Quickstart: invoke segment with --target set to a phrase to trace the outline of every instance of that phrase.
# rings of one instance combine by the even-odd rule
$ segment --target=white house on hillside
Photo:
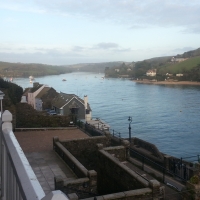
[[[182,62],[188,59],[189,58],[178,58],[172,57],[171,62]]]
[[[149,70],[146,72],[146,76],[156,76],[156,69],[153,69]]]
[[[182,77],[184,75],[182,74],[176,74],[177,77]]]

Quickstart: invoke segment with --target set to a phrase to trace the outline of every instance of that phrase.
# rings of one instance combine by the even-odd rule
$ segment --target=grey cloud
[[[118,44],[114,43],[100,43],[94,46],[101,49],[108,49],[117,48],[120,46]]]
[[[83,0],[79,1],[73,0],[51,0],[49,3],[49,0],[30,0],[32,3],[30,7],[26,0],[22,0],[18,1],[14,0],[8,0],[8,6],[2,6],[5,8],[9,9],[9,4],[11,10],[14,4],[17,9],[23,9],[27,12],[49,13],[80,18],[80,19],[85,18],[92,20],[108,21],[112,23],[115,23],[136,29],[141,28],[158,26],[167,27],[181,27],[185,33],[190,32],[196,33],[200,33],[200,17],[199,13],[200,7],[200,1],[198,0],[150,0],[146,1],[136,0]]]
[[[64,64],[72,64],[77,63],[77,59],[81,60],[85,60],[84,59],[85,56],[72,52],[66,52],[62,53],[54,50],[50,50],[47,52],[43,53],[39,52],[31,53],[17,53],[9,52],[11,53],[0,52],[0,61],[11,62],[33,63],[38,62],[36,63],[51,64],[61,65]]]
[[[84,47],[78,46],[74,46],[73,48],[72,46],[72,51],[76,51],[75,52],[77,51],[80,52],[86,50],[86,48]]]
[[[104,42],[94,45],[94,47],[90,49],[92,50],[96,50],[100,49],[101,51],[101,49],[106,50],[110,52],[115,52],[120,53],[133,51],[129,48],[124,48],[120,46],[116,43],[107,42],[109,43],[107,43]]]
[[[41,0],[35,0],[35,2],[40,9],[44,9],[48,12],[60,13],[70,15],[74,17],[83,17],[88,18],[92,20],[104,20],[129,26],[135,28],[143,28],[148,26],[177,27],[182,27],[186,30],[189,30],[195,32],[200,32],[199,28],[200,26],[200,17],[199,12],[200,8],[200,4],[199,0],[194,0],[190,1],[186,0],[167,0],[169,1],[153,0],[144,1],[138,0],[100,0],[102,1],[86,0],[77,1],[71,0],[51,0],[51,4],[48,0],[39,1]]]
[[[127,52],[131,52],[132,51],[131,48],[123,48],[114,50],[116,52],[122,52],[120,53]]]

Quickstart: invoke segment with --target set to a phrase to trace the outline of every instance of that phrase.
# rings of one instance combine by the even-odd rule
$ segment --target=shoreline
[[[133,82],[137,83],[146,84],[161,85],[199,85],[200,87],[200,82],[186,81],[154,81],[156,82],[152,81],[150,81],[144,80],[146,81],[141,81],[133,80]]]

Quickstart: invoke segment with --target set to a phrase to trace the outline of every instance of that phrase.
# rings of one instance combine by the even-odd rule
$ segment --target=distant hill
[[[200,56],[200,48],[198,48],[198,49],[186,52],[185,53],[176,55],[175,57],[180,58],[189,58],[193,57]]]
[[[180,80],[184,81],[189,80],[196,81],[200,81],[200,48],[198,48],[198,49],[186,52],[182,54],[180,54],[173,56],[164,57],[158,58],[154,58],[138,62],[135,64],[134,73],[134,78],[143,79],[150,79],[165,80],[169,78],[175,80]],[[156,69],[157,72],[156,77],[148,77],[147,78],[146,73],[149,69]],[[182,74],[181,77],[177,77],[176,74]],[[166,75],[166,74],[170,74],[170,77]]]
[[[120,62],[115,62],[95,63],[88,63],[69,65],[58,66],[54,65],[36,64],[15,63],[1,62],[0,63],[0,77],[27,77],[31,76],[31,75],[35,77],[49,75],[54,75],[68,73],[77,71],[86,72],[91,72],[104,73],[105,68],[107,67],[118,66],[122,64],[122,62],[118,61]]]
[[[71,72],[71,70],[65,67],[61,66],[57,66],[40,64],[32,64],[16,63],[0,62],[0,76],[3,77],[28,77],[31,75],[36,77],[38,76],[53,75],[66,73]]]
[[[104,73],[106,67],[110,67],[119,66],[124,62],[121,61],[117,61],[115,62],[96,63],[86,63],[82,64],[68,65],[64,65],[68,68],[73,71],[90,72]]]
[[[185,80],[200,81],[200,48],[198,48],[198,49],[186,52],[185,53],[172,56],[158,57],[153,58],[144,60],[143,61],[133,62],[131,68],[131,64],[127,64],[123,63],[121,65],[108,68],[105,69],[105,76],[108,77],[123,77],[141,79],[156,79],[161,81],[164,80],[169,79],[169,76],[165,75],[170,73],[170,79],[177,80]],[[146,72],[151,69],[156,69],[156,77],[152,77],[146,76]],[[182,74],[180,77],[176,76],[176,74]]]
[[[157,57],[136,62],[125,62],[119,61],[99,63],[83,63],[71,65],[56,66],[56,65],[32,64],[16,63],[0,62],[0,77],[28,77],[31,75],[37,77],[37,76],[54,75],[78,71],[85,72],[105,73],[106,76],[111,77],[120,77],[141,78],[145,78],[147,70],[152,69],[156,69],[158,75],[163,76],[162,79],[163,79],[166,73],[173,73],[171,74],[180,73],[187,73],[187,75],[198,71],[197,68],[199,68],[200,62],[200,47],[198,49],[186,52],[185,53],[172,56]],[[172,62],[172,57],[177,58],[186,58],[188,59],[180,63],[176,62]]]

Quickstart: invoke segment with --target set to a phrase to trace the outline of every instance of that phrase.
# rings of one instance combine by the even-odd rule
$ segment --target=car
[[[51,110],[47,112],[49,115],[56,115],[58,114],[54,111],[56,110]]]
[[[52,113],[49,113],[49,115],[56,115],[58,114],[54,112],[50,112]]]
[[[70,121],[69,124],[69,126],[75,126],[73,121]]]

